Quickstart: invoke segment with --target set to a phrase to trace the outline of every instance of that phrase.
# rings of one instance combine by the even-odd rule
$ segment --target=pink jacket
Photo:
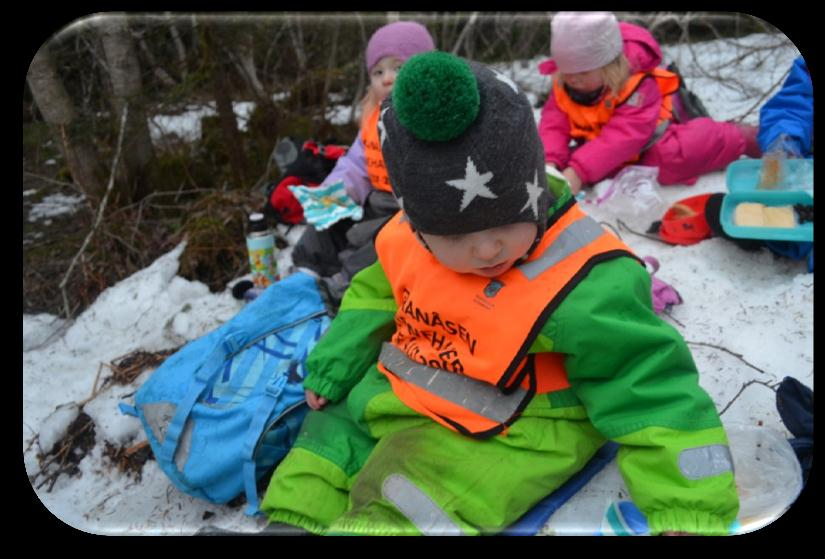
[[[561,169],[572,167],[585,184],[593,184],[613,174],[632,158],[640,153],[655,132],[661,101],[661,95],[654,79],[644,79],[638,90],[638,98],[617,108],[610,121],[603,128],[599,137],[586,143],[571,153],[570,146],[570,128],[566,115],[557,107],[552,91],[543,109],[539,124],[539,133],[544,145],[546,161],[554,163]],[[620,29],[624,42],[624,53],[630,62],[631,72],[651,70],[662,62],[661,48],[651,34],[644,28],[625,22],[620,22]],[[542,74],[551,74],[557,70],[555,62],[551,59],[541,64],[538,68]]]

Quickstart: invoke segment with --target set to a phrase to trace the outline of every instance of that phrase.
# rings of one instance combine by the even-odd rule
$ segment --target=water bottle
[[[275,239],[273,233],[269,228],[262,213],[253,213],[249,215],[248,232],[246,240],[253,283],[255,288],[264,289],[278,280]]]

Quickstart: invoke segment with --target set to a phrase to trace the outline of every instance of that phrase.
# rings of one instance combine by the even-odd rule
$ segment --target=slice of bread
[[[796,226],[793,209],[791,206],[784,206],[772,207],[759,203],[754,203],[744,202],[737,205],[734,210],[734,223],[739,226],[758,227],[785,228],[792,228]]]
[[[763,212],[764,220],[765,227],[792,228],[797,224],[795,222],[793,210],[791,206],[783,206],[779,207],[765,207]]]
[[[759,203],[754,203],[744,202],[737,205],[734,210],[734,223],[738,226],[744,226],[759,227],[764,226],[764,220],[763,211],[764,205]]]

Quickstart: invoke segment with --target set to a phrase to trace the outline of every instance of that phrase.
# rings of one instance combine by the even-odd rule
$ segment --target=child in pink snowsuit
[[[539,128],[547,162],[563,172],[575,194],[584,185],[591,185],[616,174],[624,165],[631,164],[659,167],[659,184],[694,184],[700,174],[722,169],[741,156],[760,157],[755,128],[700,117],[684,122],[675,122],[672,109],[673,96],[679,85],[678,76],[658,67],[662,60],[661,48],[647,29],[624,22],[619,23],[610,12],[562,12],[553,17],[551,34],[551,59],[539,65],[540,73],[553,75],[553,88],[542,111]],[[577,144],[570,148],[571,139]]]

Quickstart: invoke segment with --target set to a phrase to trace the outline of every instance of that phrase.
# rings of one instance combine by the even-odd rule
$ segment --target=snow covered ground
[[[23,451],[25,466],[37,496],[50,512],[70,526],[95,534],[190,534],[207,524],[242,532],[256,532],[264,526],[263,519],[244,517],[243,507],[218,506],[187,496],[174,488],[152,459],[145,463],[140,478],[117,470],[106,455],[106,444],[129,447],[146,439],[137,420],[120,414],[118,403],[129,399],[151,372],[149,368],[127,386],[103,382],[112,373],[106,365],[135,350],[152,352],[176,347],[211,330],[233,316],[242,306],[229,292],[210,293],[206,285],[177,276],[181,245],[142,270],[104,291],[93,305],[72,322],[44,314],[23,316]],[[725,424],[767,428],[789,437],[778,415],[773,387],[786,376],[792,376],[813,389],[813,274],[807,273],[804,263],[780,259],[765,251],[749,253],[720,238],[685,247],[667,245],[628,232],[617,220],[640,232],[643,220],[608,204],[594,204],[610,181],[602,181],[582,204],[596,219],[611,225],[640,256],[654,255],[662,264],[657,276],[673,285],[685,300],[666,317],[686,338],[701,373],[700,382],[716,403]],[[677,61],[691,88],[703,98],[713,117],[722,120],[739,116],[754,107],[745,120],[755,124],[764,93],[780,80],[798,52],[788,41],[760,52],[768,61],[745,58],[732,64],[736,52],[729,41],[714,41],[691,49],[665,49],[667,56]],[[94,422],[94,445],[77,466],[79,475],[59,475],[53,485],[34,475],[42,469],[36,457],[62,438],[69,424],[77,417],[81,408]],[[727,190],[723,171],[703,176],[696,185],[660,188],[663,207],[690,195]],[[539,59],[499,67],[536,98],[550,85],[536,70]],[[748,88],[734,88],[692,73],[691,56],[747,81]],[[176,133],[185,138],[197,133],[183,124],[197,120],[175,119]],[[745,38],[759,44],[777,44],[776,37],[762,35]],[[290,270],[289,250],[284,250],[279,261],[282,272]],[[293,244],[301,230],[295,227],[289,237]]]

